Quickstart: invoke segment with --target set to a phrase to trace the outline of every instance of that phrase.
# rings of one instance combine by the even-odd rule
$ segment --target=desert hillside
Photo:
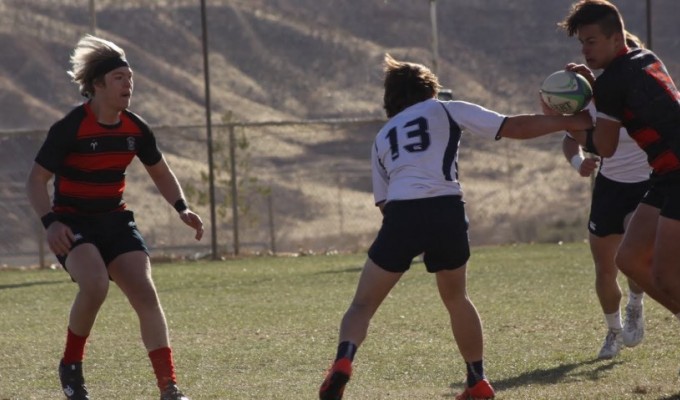
[[[430,1],[421,0],[209,0],[207,13],[213,122],[251,122],[343,118],[381,120],[382,116],[381,60],[384,54],[432,65]],[[355,125],[323,124],[240,128],[239,177],[243,244],[257,250],[274,247],[288,252],[306,248],[363,250],[380,220],[372,204],[368,151],[379,122]],[[46,129],[82,99],[66,74],[69,54],[77,40],[90,29],[89,0],[0,0],[0,223],[5,227],[0,248],[0,265],[11,253],[34,254],[35,232],[22,221],[33,217],[23,195],[23,180]],[[136,74],[132,108],[156,128],[163,150],[207,221],[208,211],[204,204],[206,171],[204,89],[200,8],[195,0],[95,0],[97,34],[123,46]],[[537,88],[543,78],[568,62],[581,60],[577,41],[555,28],[571,4],[565,0],[441,0],[437,2],[439,43],[438,76],[456,97],[507,113],[537,112]],[[579,179],[560,155],[558,136],[537,141],[488,143],[465,137],[460,162],[475,244],[539,240],[573,240],[583,236],[583,220],[588,208],[588,180]],[[190,247],[168,206],[158,211],[159,196],[138,164],[130,170],[127,200],[139,214],[152,246]],[[665,61],[673,76],[680,76],[680,1],[653,0],[653,48]],[[232,235],[226,130],[216,130],[218,173],[218,239],[227,253]],[[646,39],[646,1],[617,0],[631,31]]]
[[[224,110],[232,110],[241,121],[348,116],[381,116],[380,61],[385,52],[431,65],[430,9],[428,0],[225,0],[208,2],[207,16],[214,115],[217,122]],[[567,12],[570,2],[563,0],[441,0],[437,2],[439,37],[439,72],[441,79],[456,95],[509,113],[534,109],[535,87],[545,75],[569,62],[580,60],[577,41],[556,30],[555,24]],[[123,45],[135,70],[137,91],[133,106],[154,125],[190,125],[204,122],[203,69],[199,2],[186,0],[143,1],[137,0],[96,0],[97,33]],[[2,45],[0,68],[0,130],[45,128],[78,101],[77,91],[65,74],[72,45],[90,28],[88,0],[1,0],[0,5],[0,37]],[[680,11],[680,3],[673,0],[653,0],[653,44],[675,75],[680,75],[680,57],[676,17]],[[638,0],[617,0],[627,20],[629,29],[646,38],[645,2]]]

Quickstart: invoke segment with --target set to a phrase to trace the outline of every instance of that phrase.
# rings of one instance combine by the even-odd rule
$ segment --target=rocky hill
[[[430,0],[211,0],[207,9],[213,123],[221,123],[227,114],[232,120],[253,122],[349,117],[383,119],[381,61],[386,51],[398,58],[432,65]],[[379,217],[371,203],[367,155],[376,123],[359,126],[301,125],[247,131],[244,137],[250,152],[240,159],[251,175],[241,182],[257,183],[245,203],[260,220],[242,240],[262,245],[275,236],[280,250],[285,243],[302,248],[315,241],[328,248],[339,247],[341,236],[351,232],[364,240],[352,249],[362,249],[378,225]],[[26,219],[34,218],[23,194],[23,181],[45,129],[81,100],[66,73],[69,54],[80,37],[89,31],[91,20],[88,0],[0,0],[0,226],[0,267],[11,253],[33,254],[37,229],[27,228]],[[544,77],[572,61],[581,61],[578,41],[557,30],[556,24],[570,8],[568,0],[437,0],[439,49],[438,76],[456,97],[507,113],[537,112],[537,88]],[[167,157],[185,186],[201,186],[206,170],[204,128],[172,128],[203,125],[205,121],[200,7],[196,0],[95,0],[97,34],[123,46],[136,75],[132,108],[157,128]],[[588,181],[577,177],[560,155],[559,139],[522,142],[503,141],[490,144],[466,138],[461,151],[461,170],[472,227],[472,244],[541,240],[573,240],[583,234],[589,194]],[[128,174],[127,200],[139,214],[152,247],[182,243],[174,236],[184,236],[170,207],[158,211],[159,196],[138,164]],[[653,0],[653,47],[675,77],[680,76],[680,3],[676,0]],[[646,1],[616,0],[633,32],[646,39]],[[218,201],[226,204],[229,194],[226,159],[220,159]],[[231,234],[229,209],[222,209],[218,222],[222,237]],[[207,220],[207,208],[200,209]]]
[[[225,110],[232,110],[239,120],[250,121],[348,116],[382,116],[380,62],[384,53],[432,65],[430,4],[428,0],[223,0],[208,2],[208,16],[212,102],[218,122]],[[439,73],[444,85],[451,87],[456,95],[508,113],[535,110],[535,90],[541,79],[569,61],[580,60],[578,43],[557,30],[555,24],[569,10],[569,0],[441,0],[437,2],[439,37]],[[133,106],[153,124],[171,125],[203,123],[204,88],[199,2],[186,0],[125,1],[95,0],[97,34],[113,40],[126,49],[136,74],[136,91]],[[79,100],[75,86],[67,80],[68,55],[78,38],[90,29],[89,1],[81,0],[0,0],[0,8],[0,130],[47,127]],[[672,0],[653,0],[653,45],[675,75],[680,75],[680,31],[675,18],[680,12],[680,2]],[[640,0],[617,0],[631,30],[644,39],[646,35],[645,2]]]

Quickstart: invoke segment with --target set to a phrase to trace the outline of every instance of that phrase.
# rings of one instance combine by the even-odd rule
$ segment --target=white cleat
[[[617,356],[623,346],[623,331],[620,329],[609,329],[602,347],[598,355],[598,359],[611,359]]]
[[[645,326],[643,309],[642,305],[639,306],[627,305],[625,309],[626,313],[623,331],[623,341],[626,347],[634,347],[642,341],[644,336]]]

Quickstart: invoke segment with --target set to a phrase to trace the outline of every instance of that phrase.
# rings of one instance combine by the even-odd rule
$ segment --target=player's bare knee
[[[102,304],[106,298],[108,293],[109,285],[108,279],[93,279],[83,284],[79,284],[79,292],[80,296],[86,297],[88,301],[94,304]]]

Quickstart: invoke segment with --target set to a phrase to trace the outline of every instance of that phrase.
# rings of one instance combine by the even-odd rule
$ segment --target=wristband
[[[180,213],[188,209],[188,206],[185,200],[186,199],[181,198],[175,202],[174,205],[175,210],[179,213]]]
[[[48,212],[48,213],[44,215],[40,218],[43,226],[46,229],[54,222],[58,221],[59,219],[57,214],[53,212]]]
[[[576,154],[571,158],[570,163],[574,169],[578,172],[580,172],[580,168],[584,160],[584,156],[583,158],[581,154]]]

